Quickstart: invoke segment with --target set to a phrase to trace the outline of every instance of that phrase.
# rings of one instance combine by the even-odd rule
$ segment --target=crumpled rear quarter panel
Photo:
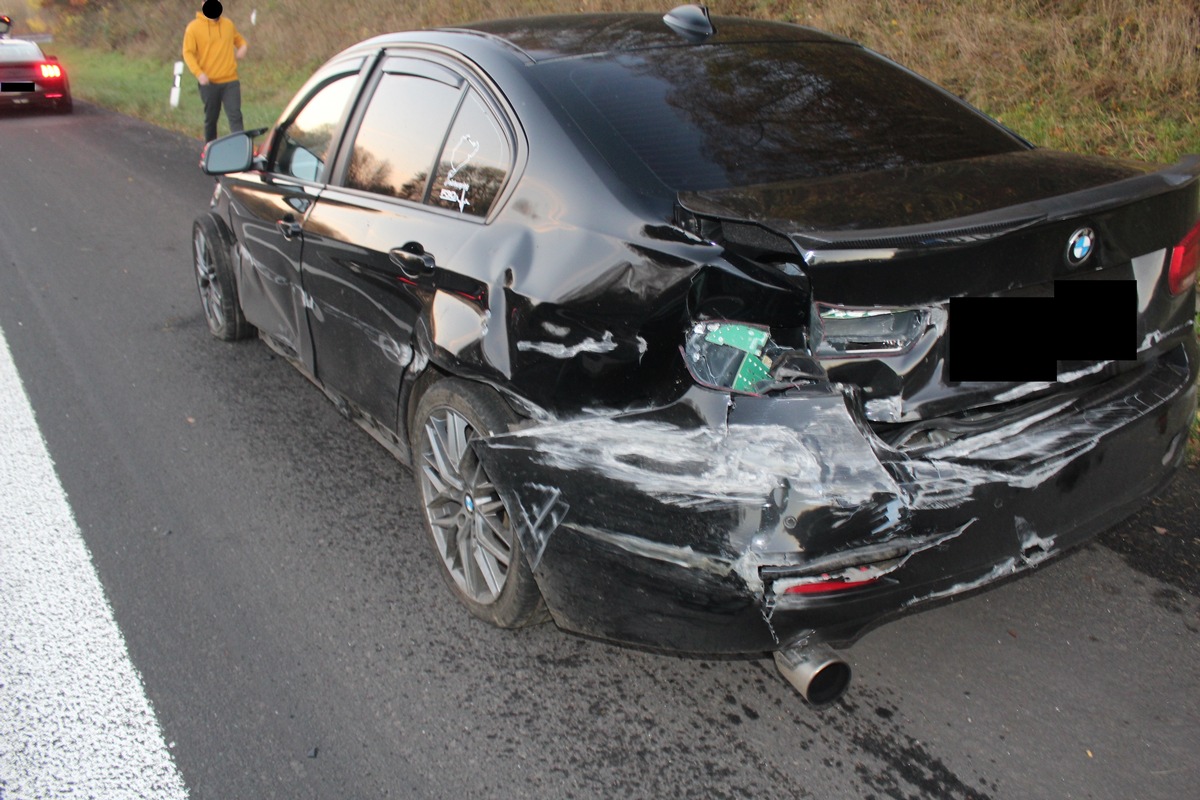
[[[876,437],[839,392],[828,389],[796,389],[782,397],[737,396],[695,387],[670,407],[618,416],[598,415],[535,425],[479,442],[476,448],[502,491],[551,612],[561,627],[588,635],[649,647],[692,652],[762,652],[812,637],[844,645],[888,617],[1016,575],[1090,538],[1125,515],[1168,480],[1182,460],[1186,432],[1196,407],[1197,343],[1190,338],[1175,353],[1065,399],[1061,407],[1023,419],[1018,413],[996,427],[920,452],[900,452]],[[787,587],[841,574],[878,578],[872,585],[826,595],[785,594]]]

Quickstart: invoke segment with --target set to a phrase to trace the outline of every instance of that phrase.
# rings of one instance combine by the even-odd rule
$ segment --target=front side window
[[[333,138],[355,86],[356,74],[342,75],[326,84],[312,95],[292,121],[282,130],[282,139],[275,161],[275,172],[308,181],[318,181],[330,152]]]
[[[460,87],[417,75],[384,73],[374,93],[355,137],[345,180],[347,187],[415,202],[423,202],[431,173],[448,128],[462,95]]]
[[[487,215],[507,176],[511,161],[511,156],[508,141],[499,122],[478,94],[473,90],[468,92],[448,137],[438,163],[437,173],[429,195],[429,203],[464,214],[483,217]]]

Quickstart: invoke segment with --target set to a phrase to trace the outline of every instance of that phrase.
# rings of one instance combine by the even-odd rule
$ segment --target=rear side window
[[[293,177],[308,181],[317,181],[322,173],[333,138],[349,100],[357,78],[355,73],[334,79],[313,94],[284,130],[275,161],[275,171]]]
[[[477,92],[471,90],[467,94],[447,138],[439,160],[436,176],[429,197],[430,204],[472,216],[483,217],[487,215],[507,176],[512,161],[507,137],[498,120]]]
[[[36,44],[16,40],[12,40],[0,45],[0,63],[18,63],[44,60],[44,56]]]
[[[707,47],[664,48],[550,62],[535,67],[547,87],[596,147],[620,170],[642,165],[672,190],[706,190],[913,166],[1024,149],[1022,142],[954,97],[865,49],[843,44],[762,43]]]
[[[448,128],[461,99],[461,88],[418,75],[389,73],[382,76],[367,108],[354,140],[345,181],[347,187],[421,203]]]

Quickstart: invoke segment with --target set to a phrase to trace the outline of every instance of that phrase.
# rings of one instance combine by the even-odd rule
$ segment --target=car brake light
[[[1200,266],[1200,222],[1191,230],[1172,251],[1168,279],[1170,293],[1177,295],[1189,289],[1195,284],[1197,270]]]
[[[60,78],[62,74],[60,66],[52,63],[44,63],[40,65],[40,70],[42,78]]]

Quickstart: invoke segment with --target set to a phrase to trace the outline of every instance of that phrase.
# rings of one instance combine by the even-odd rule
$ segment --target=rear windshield
[[[1024,149],[1022,142],[951,95],[869,51],[852,45],[764,43],[715,46],[674,47],[547,62],[536,67],[545,86],[596,146],[620,171],[638,161],[666,186],[677,191],[715,189],[926,164]]]
[[[0,44],[0,63],[10,63],[36,61],[44,60],[41,51],[34,43],[15,40],[8,40]]]

